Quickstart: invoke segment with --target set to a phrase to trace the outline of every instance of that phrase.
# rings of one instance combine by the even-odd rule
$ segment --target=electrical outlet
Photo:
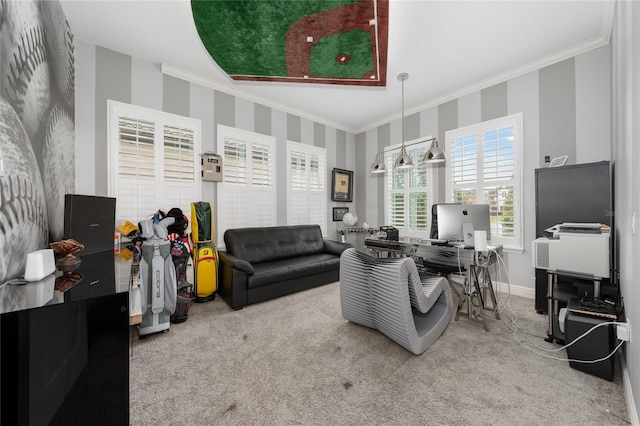
[[[624,323],[620,323],[616,325],[616,335],[619,340],[624,341],[630,342],[631,340],[630,328],[630,324],[631,323],[628,322]]]

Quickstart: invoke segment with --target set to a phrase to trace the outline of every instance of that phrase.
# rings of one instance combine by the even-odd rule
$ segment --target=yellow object
[[[194,248],[194,293],[196,298],[195,302],[202,302],[213,300],[217,289],[218,271],[219,262],[217,249],[215,245],[214,238],[213,214],[210,203],[204,202],[199,202],[195,203],[191,203],[191,226],[192,230],[191,237]],[[199,236],[202,234],[206,239],[201,240]],[[210,230],[202,227],[210,227]]]
[[[203,245],[196,243],[195,262],[194,292],[196,297],[196,301],[204,301],[211,300],[215,297],[215,293],[217,289],[218,261],[218,254],[216,248],[206,243]]]
[[[123,235],[128,236],[133,232],[138,231],[138,227],[129,221],[127,221],[122,225],[118,226],[116,229]]]
[[[124,247],[120,252],[118,255],[118,256],[126,261],[128,261],[133,257],[133,253],[131,249],[128,247]]]

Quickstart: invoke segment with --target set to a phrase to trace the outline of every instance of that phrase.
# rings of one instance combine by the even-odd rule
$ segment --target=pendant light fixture
[[[408,73],[400,73],[397,77],[400,82],[401,80],[402,88],[402,111],[401,115],[402,123],[402,144],[400,154],[396,160],[394,166],[395,168],[404,170],[405,169],[409,169],[413,167],[413,162],[411,158],[408,154],[405,147],[405,126],[404,103],[404,83],[409,77]]]
[[[374,161],[370,167],[370,172],[373,173],[382,173],[386,172],[386,167],[384,163],[384,158],[383,153],[378,153]]]
[[[439,145],[438,141],[434,138],[432,142],[431,146],[427,151],[423,157],[423,161],[430,163],[441,163],[446,161],[445,153]]]

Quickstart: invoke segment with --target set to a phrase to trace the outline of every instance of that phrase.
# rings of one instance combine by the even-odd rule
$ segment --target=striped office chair
[[[355,323],[376,329],[409,351],[417,355],[426,351],[442,334],[448,325],[454,313],[451,289],[446,278],[440,277],[421,278],[412,258],[373,258],[351,247],[342,253],[340,265],[340,293],[343,318]]]

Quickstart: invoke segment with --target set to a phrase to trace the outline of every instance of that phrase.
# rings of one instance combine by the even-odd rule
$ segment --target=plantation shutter
[[[490,205],[490,216],[499,219],[491,222],[491,234],[500,237],[513,237],[515,221],[514,216],[514,190],[515,166],[514,143],[514,126],[509,126],[483,132],[484,147],[483,154],[483,171],[485,184],[484,193],[485,202]]]
[[[477,138],[475,134],[456,137],[453,141],[451,160],[451,175],[452,191],[451,198],[453,203],[474,204],[477,202],[475,185],[477,182]]]
[[[410,231],[422,231],[426,232],[428,227],[427,184],[427,173],[426,164],[422,159],[427,149],[426,145],[412,147],[408,152],[414,162],[414,167],[408,171],[408,175],[409,183],[408,188],[409,198],[408,219],[409,225],[408,227]]]
[[[514,115],[447,132],[448,161],[446,169],[449,201],[464,204],[488,204],[490,209],[491,239],[507,247],[522,248],[522,225],[520,201],[521,185],[520,155],[522,142],[521,127],[522,114]]]
[[[198,201],[197,190],[195,183],[197,172],[196,168],[197,158],[193,129],[181,127],[164,125],[164,180],[162,194],[162,205],[167,210],[173,207],[179,207],[185,214],[189,215],[191,202]]]
[[[407,148],[407,152],[413,161],[414,165],[411,169],[405,170],[397,169],[393,167],[400,152],[400,147],[388,149],[385,154],[385,160],[387,169],[386,184],[386,223],[399,229],[407,236],[427,236],[429,223],[428,176],[428,170],[426,164],[422,159],[427,149],[427,143],[418,143]]]
[[[159,208],[166,211],[176,206],[188,211],[191,202],[199,199],[200,190],[197,152],[199,148],[199,121],[188,118],[113,101],[109,101],[108,170],[108,195],[116,198],[116,224],[122,223],[126,220],[137,224],[141,220],[150,218]]]
[[[155,203],[156,172],[155,167],[155,122],[140,119],[130,116],[121,116],[117,118],[118,124],[118,168],[117,207],[116,217],[129,220],[136,223],[156,208]]]
[[[388,195],[387,214],[388,218],[386,222],[388,225],[393,226],[399,229],[404,229],[405,223],[405,202],[404,179],[404,171],[393,167],[399,154],[399,150],[395,150],[385,155],[386,163],[386,168],[388,172],[387,181]]]
[[[287,141],[288,174],[287,219],[287,225],[310,224],[319,224],[322,231],[326,235],[326,180],[325,149],[295,142]]]
[[[219,152],[223,152],[223,181],[218,186],[218,213],[219,217],[216,235],[218,246],[224,247],[223,235],[227,229],[248,227],[276,226],[275,158],[275,138],[225,126],[218,125],[218,140]]]

